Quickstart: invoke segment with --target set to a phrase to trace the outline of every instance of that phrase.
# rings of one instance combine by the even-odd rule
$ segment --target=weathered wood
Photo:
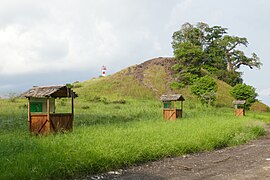
[[[243,109],[235,109],[235,116],[245,116],[245,110]]]
[[[180,94],[171,94],[167,95],[163,95],[159,98],[163,101],[184,101],[185,100],[183,96]]]
[[[74,117],[74,95],[72,93],[71,98],[71,111],[72,109],[71,113],[72,111],[72,117]]]
[[[21,97],[35,97],[39,98],[50,97],[60,97],[58,98],[65,97],[71,97],[71,94],[75,95],[73,96],[75,97],[79,96],[69,88],[67,86],[63,85],[57,85],[55,86],[35,86],[22,94],[21,93]]]
[[[30,104],[30,98],[28,98],[28,118],[29,130],[31,133],[31,117]]]
[[[180,109],[163,109],[163,118],[166,120],[174,120],[178,118],[182,118],[182,110]]]
[[[50,132],[49,122],[47,120],[47,114],[31,114],[31,122],[30,127],[31,125],[31,130],[30,132],[34,134],[46,134]]]
[[[181,109],[183,112],[183,101],[181,101]]]
[[[70,113],[62,113],[60,114],[50,114],[49,118],[50,117],[49,121],[47,120],[48,116],[48,114],[33,114],[31,115],[32,119],[32,123],[30,124],[31,128],[31,132],[34,134],[48,134],[52,132],[59,132],[68,131],[72,131],[73,127],[73,121],[72,114]]]
[[[47,98],[47,119],[50,123],[50,98]]]
[[[178,118],[182,118],[183,106],[184,97],[180,94],[174,94],[172,95],[162,95],[160,99],[162,100],[163,107],[163,118],[167,120],[174,120]],[[181,101],[181,109],[177,109],[180,107],[177,107],[177,101]],[[168,103],[171,105],[169,106],[165,106],[166,103]]]
[[[74,98],[79,96],[65,85],[61,85],[57,86],[46,86],[34,87],[21,95],[23,97],[28,97],[28,112],[29,132],[36,134],[45,134],[53,132],[64,131],[72,130],[73,126],[74,114]],[[63,114],[55,114],[55,98],[61,98],[64,97],[71,97],[71,113]],[[39,107],[39,109],[34,111],[36,112],[31,115],[31,106],[30,106],[33,102],[37,104],[38,103],[37,107]],[[41,106],[43,110],[39,110],[40,108]]]
[[[53,132],[59,132],[68,131],[72,131],[73,127],[73,119],[72,114],[68,113],[64,114],[51,114],[50,119],[51,117],[51,127],[54,126],[52,129]]]

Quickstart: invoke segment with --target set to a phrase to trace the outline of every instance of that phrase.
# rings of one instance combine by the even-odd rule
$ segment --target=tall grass
[[[50,135],[45,137],[35,136],[29,136],[27,126],[27,110],[24,105],[26,102],[22,100],[16,102],[0,101],[1,110],[0,115],[0,179],[58,179],[82,175],[86,173],[97,173],[131,165],[142,163],[151,160],[155,160],[163,157],[174,156],[201,151],[206,151],[242,143],[254,138],[265,133],[263,127],[258,123],[254,123],[255,115],[243,118],[238,118],[234,117],[231,109],[225,109],[205,108],[200,105],[189,109],[190,103],[184,111],[184,118],[173,122],[165,122],[161,116],[161,105],[159,101],[141,101],[129,100],[124,104],[105,103],[101,102],[92,103],[84,99],[77,99],[76,103],[74,131],[70,133]],[[67,105],[60,107],[59,111],[69,111],[68,100]],[[269,117],[258,115],[259,119],[266,119]]]

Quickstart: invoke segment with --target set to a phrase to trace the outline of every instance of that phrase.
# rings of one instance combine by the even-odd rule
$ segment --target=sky
[[[63,84],[87,80],[100,75],[102,65],[107,65],[107,74],[112,74],[126,67],[137,64],[156,57],[170,57],[174,55],[171,45],[171,37],[174,32],[180,29],[182,24],[188,22],[192,24],[204,22],[212,26],[217,25],[228,28],[229,34],[247,38],[249,42],[248,48],[243,49],[249,57],[253,51],[259,56],[263,65],[260,70],[246,68],[242,68],[244,82],[255,87],[261,101],[270,105],[270,82],[265,80],[270,76],[270,63],[267,58],[270,57],[270,51],[268,45],[270,38],[270,10],[270,1],[264,0],[188,0],[80,0],[0,0],[0,94],[19,93],[28,89],[35,85],[46,85]]]

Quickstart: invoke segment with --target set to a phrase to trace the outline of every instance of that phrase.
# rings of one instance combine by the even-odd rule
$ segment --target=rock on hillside
[[[168,58],[159,57],[157,58],[151,59],[141,64],[133,66],[128,68],[126,75],[130,75],[137,79],[141,84],[150,89],[154,92],[156,96],[160,96],[162,94],[166,93],[170,93],[173,91],[169,88],[169,84],[173,81],[174,77],[173,76],[174,72],[171,68],[176,62],[174,58],[166,57]]]

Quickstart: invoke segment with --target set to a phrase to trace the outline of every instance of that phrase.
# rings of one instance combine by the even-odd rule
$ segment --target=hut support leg
[[[50,123],[50,99],[48,96],[47,101],[47,121],[45,121]],[[45,122],[44,125],[46,124]],[[50,127],[48,128],[50,129]],[[50,132],[50,130],[48,131]]]
[[[29,129],[30,133],[32,129],[31,128],[32,123],[31,118],[30,104],[30,98],[28,98],[28,117]]]

